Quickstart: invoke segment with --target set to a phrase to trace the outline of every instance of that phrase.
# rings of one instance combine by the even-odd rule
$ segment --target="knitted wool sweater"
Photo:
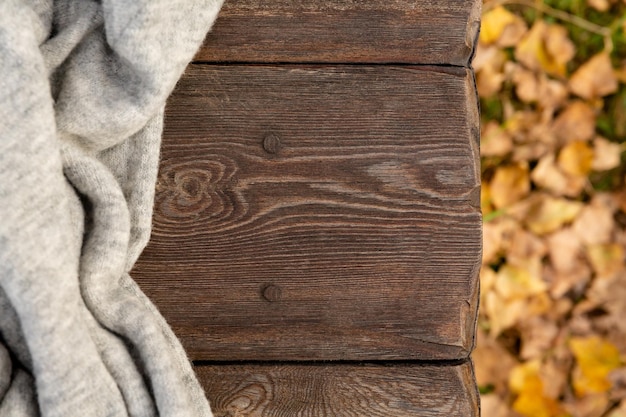
[[[128,274],[149,237],[165,100],[203,40],[221,5],[221,0],[1,0],[0,5],[0,417],[125,416],[211,416],[210,409],[183,350],[166,323]]]

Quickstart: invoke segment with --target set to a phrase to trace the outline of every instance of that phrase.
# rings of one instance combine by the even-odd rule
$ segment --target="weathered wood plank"
[[[231,360],[386,359],[465,359],[472,348],[477,305],[477,275],[480,262],[481,218],[479,213],[478,120],[473,78],[469,70],[432,67],[216,66],[192,65],[168,103],[152,239],[132,274],[169,320],[193,359]]]
[[[405,63],[467,65],[472,54],[479,25],[481,0],[370,0],[366,1],[340,0],[311,1],[307,0],[227,0],[214,27],[196,58],[200,62],[272,62],[363,63]]]
[[[414,417],[478,417],[478,398],[471,365],[467,363],[453,366],[411,365],[382,366],[378,365],[215,365],[196,367],[196,371],[204,387],[216,417],[309,417],[386,417],[391,416]]]

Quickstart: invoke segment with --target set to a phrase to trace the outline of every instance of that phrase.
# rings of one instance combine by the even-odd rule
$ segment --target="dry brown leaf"
[[[486,302],[486,295],[494,289],[496,279],[497,279],[495,271],[489,267],[482,265],[480,273],[480,304],[484,306]]]
[[[537,20],[532,27],[517,44],[515,51],[515,58],[529,69],[537,71],[542,70],[551,75],[562,77],[566,75],[566,64],[573,56],[573,46],[567,35],[566,30],[558,25],[548,25],[542,20]]]
[[[624,269],[624,257],[625,253],[624,249],[621,245],[614,243],[607,244],[597,244],[589,245],[587,249],[587,255],[592,266],[598,277],[610,277]]]
[[[562,106],[565,102],[568,96],[568,92],[567,88],[562,82],[551,79],[544,73],[539,73],[526,69],[518,64],[511,67],[511,79],[515,85],[517,97],[522,101],[527,103],[538,102],[543,109],[549,109],[553,110]]]
[[[553,301],[551,310],[545,314],[551,321],[560,322],[566,317],[570,315],[574,304],[569,298],[561,298]]]
[[[483,15],[482,19],[480,35],[479,41],[487,45],[494,43],[501,47],[507,47],[514,46],[521,38],[527,30],[526,24],[522,18],[510,12],[500,5]]]
[[[581,101],[576,100],[566,107],[555,120],[553,127],[555,133],[562,143],[567,143],[575,141],[585,141],[591,139],[595,134],[596,117],[595,112],[589,105]]]
[[[554,302],[550,296],[547,292],[541,292],[530,297],[527,302],[526,317],[539,316],[547,316],[549,312],[553,311],[554,306]]]
[[[555,231],[564,225],[574,220],[581,210],[583,205],[582,203],[561,198],[557,198],[545,195],[538,195],[533,201],[527,213],[526,219],[526,225],[530,230],[538,235],[544,235]]]
[[[583,246],[575,232],[570,228],[563,228],[548,236],[547,241],[549,249],[549,256],[551,264],[557,273],[566,273],[570,272],[575,268],[579,267],[579,261],[584,258]]]
[[[513,142],[509,133],[500,127],[498,123],[494,121],[490,121],[484,126],[483,133],[481,136],[481,143],[480,152],[482,156],[503,156],[511,152],[513,148]]]
[[[559,398],[566,389],[568,382],[569,369],[570,365],[569,361],[559,361],[551,354],[542,364],[540,371],[540,376],[542,380],[547,382],[544,385],[544,394],[552,398]],[[552,343],[554,344],[558,343],[558,337],[557,341]]]
[[[559,299],[567,294],[573,297],[580,297],[584,294],[586,287],[590,280],[592,275],[591,268],[582,259],[575,259],[570,271],[566,272],[558,271],[550,266],[546,266],[544,270],[544,277],[550,284],[550,295],[552,298]]]
[[[491,394],[481,395],[481,413],[483,416],[498,417],[513,417],[510,412],[507,404],[505,400],[501,398],[496,394]],[[622,417],[621,415],[616,417]]]
[[[589,310],[592,310],[594,306],[591,303],[584,307],[584,302],[580,302],[582,303],[577,304],[574,310],[574,313],[567,324],[567,329],[570,335],[583,336],[587,336],[593,332],[593,326],[589,318],[585,313]]]
[[[486,45],[480,42],[476,47],[475,55],[472,61],[472,66],[475,72],[479,72],[481,70],[487,65],[489,65],[496,60],[500,60],[496,58],[502,53],[501,49],[494,45]]]
[[[581,398],[572,399],[564,403],[564,408],[571,414],[566,414],[567,416],[576,417],[603,417],[604,412],[606,411],[609,404],[608,393],[599,393],[601,394],[588,395]]]
[[[488,222],[483,224],[483,245],[482,264],[488,264],[497,260],[497,255],[500,251],[502,242],[502,237],[500,225],[493,222]]]
[[[501,222],[491,221],[493,222],[488,222],[483,225],[483,249],[482,264],[488,264],[497,260],[499,253],[501,252],[503,240],[503,226]]]
[[[473,359],[475,363],[475,374],[478,386],[486,386],[490,385],[494,387],[494,391],[501,394],[505,392],[510,370],[515,366],[517,362],[514,357],[493,338],[488,336],[484,331],[479,330],[477,333],[477,342],[476,347],[472,354]]]
[[[540,95],[540,83],[537,75],[532,71],[525,69],[521,66],[517,66],[513,73],[512,80],[516,87],[516,93],[519,99],[524,102],[529,103],[537,101]]]
[[[476,76],[476,86],[479,96],[483,98],[488,98],[493,96],[500,91],[505,80],[505,75],[501,72],[491,66],[485,66]]]
[[[568,94],[567,87],[562,82],[551,79],[542,74],[539,91],[539,104],[545,109],[552,111],[563,106],[568,98]]]
[[[575,141],[567,144],[560,152],[557,159],[557,163],[559,167],[563,172],[572,176],[585,176],[590,172],[594,156],[592,147],[583,141]]]
[[[490,291],[485,295],[484,312],[489,319],[490,327],[490,333],[491,337],[497,337],[503,331],[517,323],[519,319],[526,316],[527,301],[522,299],[509,300],[505,300],[495,291]]]
[[[610,396],[613,401],[619,400],[620,401],[626,399],[626,367],[622,367],[609,372],[608,378],[611,384],[611,389]]]
[[[624,213],[626,213],[626,190],[622,190],[616,192],[612,194],[612,198],[617,209],[621,210]]]
[[[557,166],[555,162],[555,157],[553,153],[548,153],[540,159],[537,165],[531,173],[531,178],[534,184],[552,193],[557,196],[564,196],[573,197],[578,196],[585,186],[587,182],[586,177],[575,177],[569,176],[562,172]]]
[[[579,68],[571,77],[569,83],[571,91],[575,94],[586,99],[592,99],[605,96],[612,93],[616,92],[618,88],[618,82],[613,70],[610,57],[608,52],[601,52],[590,59]]]
[[[594,156],[592,164],[592,169],[596,171],[606,171],[618,167],[621,162],[622,145],[611,142],[604,138],[597,136],[593,142],[593,148]]]
[[[614,409],[605,417],[626,417],[626,401],[622,401],[619,406],[615,409]]]
[[[591,202],[582,209],[580,214],[573,224],[573,230],[581,241],[587,245],[609,243],[611,239],[611,235],[614,229],[615,225],[613,214],[615,209],[608,204],[605,199],[600,196],[595,196]]]
[[[597,10],[603,12],[608,10],[610,6],[610,4],[608,0],[587,0],[587,4]]]
[[[562,65],[567,64],[575,55],[576,50],[574,44],[569,38],[567,29],[563,26],[557,24],[553,24],[548,26],[545,37],[545,43],[546,49],[549,54],[554,60],[556,62]]]
[[[512,158],[511,159],[516,162],[524,162],[536,160],[550,153],[551,147],[545,143],[537,142],[533,142],[531,143],[516,145],[513,150]]]
[[[528,194],[530,190],[530,185],[528,164],[524,163],[518,163],[497,168],[493,177],[490,183],[491,199],[493,204],[496,209],[502,209],[520,200]]]
[[[626,334],[626,305],[626,272],[622,269],[619,273],[606,277],[597,277],[592,283],[591,288],[587,291],[586,295],[592,303],[606,311],[607,315],[602,315],[593,318],[594,325],[598,330],[607,335],[608,340],[616,346],[622,354],[626,354],[626,339],[623,334]]]
[[[537,258],[541,258],[545,256],[547,252],[547,247],[542,239],[518,226],[510,229],[510,242],[507,247],[506,256],[507,262],[514,265],[522,265],[526,263],[528,259]]]
[[[554,322],[543,317],[535,316],[525,321],[520,324],[521,336],[521,349],[520,356],[523,360],[540,359],[551,347],[558,333],[558,326]]]
[[[500,49],[494,45],[487,46],[480,44],[478,45],[476,57],[472,63],[476,71],[476,75],[477,89],[480,97],[489,97],[499,92],[506,77],[503,67],[507,59],[506,54]]]

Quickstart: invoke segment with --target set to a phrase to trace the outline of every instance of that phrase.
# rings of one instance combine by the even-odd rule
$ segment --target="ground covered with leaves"
[[[474,63],[482,110],[482,208],[484,216],[484,253],[481,274],[481,311],[478,328],[478,342],[474,357],[484,417],[626,417],[626,156],[626,0],[525,0],[509,1],[487,0],[483,7],[483,21],[478,50]]]

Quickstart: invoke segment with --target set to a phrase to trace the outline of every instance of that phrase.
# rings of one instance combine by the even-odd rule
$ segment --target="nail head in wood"
[[[281,300],[282,296],[282,291],[280,287],[276,285],[272,284],[271,284],[264,286],[262,290],[262,296],[266,301],[273,302],[277,302]]]
[[[263,141],[263,147],[265,151],[271,154],[276,154],[280,151],[281,145],[280,138],[276,135],[272,133],[266,136]]]

